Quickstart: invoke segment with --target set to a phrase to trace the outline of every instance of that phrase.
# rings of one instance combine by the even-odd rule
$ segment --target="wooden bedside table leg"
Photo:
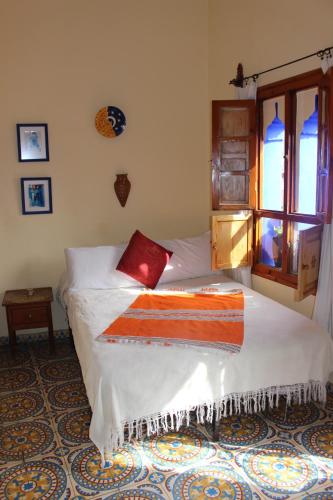
[[[49,346],[50,354],[56,353],[55,352],[55,343],[54,338],[53,325],[51,308],[51,304],[49,304],[48,311],[48,330],[49,342]]]
[[[12,328],[12,326],[11,315],[8,307],[6,307],[6,313],[7,321],[8,333],[9,345],[12,357],[13,356],[15,355],[16,341],[16,332],[14,328]]]
[[[8,326],[9,340],[9,344],[12,357],[13,356],[15,356],[16,346],[16,331],[13,329],[9,327]]]

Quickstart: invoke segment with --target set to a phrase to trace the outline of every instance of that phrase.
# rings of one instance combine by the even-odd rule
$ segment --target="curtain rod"
[[[260,75],[276,70],[301,61],[310,58],[314,56],[319,56],[322,60],[325,56],[328,57],[332,57],[331,49],[333,51],[333,46],[326,48],[307,55],[280,65],[263,71],[261,72],[255,73],[249,76],[244,77],[243,72],[243,68],[241,63],[238,64],[237,71],[237,76],[232,80],[228,83],[238,87],[242,87],[244,81],[246,82],[251,79],[254,81],[256,81]]]

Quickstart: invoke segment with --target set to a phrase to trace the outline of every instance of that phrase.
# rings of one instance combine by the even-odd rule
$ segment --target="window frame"
[[[288,268],[291,257],[291,247],[289,243],[291,239],[291,227],[290,222],[297,222],[318,225],[323,225],[323,220],[321,216],[300,214],[295,212],[295,154],[296,150],[295,131],[296,109],[296,92],[320,86],[323,76],[321,69],[317,69],[309,72],[260,87],[257,92],[257,120],[258,142],[258,160],[257,164],[258,176],[257,203],[254,212],[254,257],[252,273],[267,279],[272,280],[297,289],[298,276],[289,272]],[[283,95],[285,99],[285,148],[284,157],[285,161],[284,168],[284,211],[261,209],[262,191],[263,133],[263,102],[268,99],[275,98]],[[264,217],[283,220],[282,268],[275,268],[259,262],[261,249],[260,220]],[[332,202],[332,194],[331,189],[329,193],[330,205]],[[317,196],[318,194],[318,182],[317,184]]]

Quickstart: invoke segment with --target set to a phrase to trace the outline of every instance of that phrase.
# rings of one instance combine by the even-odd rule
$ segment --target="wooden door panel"
[[[322,226],[315,226],[308,229],[301,231],[299,237],[299,251],[298,274],[298,284],[295,296],[296,301],[301,301],[309,295],[316,292],[318,280],[320,260],[322,230]]]
[[[219,124],[220,122],[219,133],[220,137],[241,137],[248,136],[249,134],[250,119],[248,109],[247,107],[233,107],[221,106],[220,109]]]
[[[250,214],[236,214],[212,216],[212,269],[216,270],[221,269],[230,269],[252,265],[252,226],[253,220],[251,212]]]
[[[212,130],[212,192],[213,209],[244,208],[255,208],[256,160],[256,137],[255,100],[242,100],[238,101],[212,101],[212,117],[213,121]]]
[[[220,187],[221,197],[229,204],[237,204],[242,203],[246,204],[248,200],[248,176],[244,175],[239,175],[225,174],[227,175],[220,174]]]

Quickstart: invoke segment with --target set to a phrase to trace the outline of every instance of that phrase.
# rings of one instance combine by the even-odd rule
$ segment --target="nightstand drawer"
[[[38,307],[21,307],[23,308],[16,307],[11,310],[11,319],[13,327],[16,328],[23,326],[36,325],[41,323],[48,324],[48,312],[46,306],[40,306]]]

